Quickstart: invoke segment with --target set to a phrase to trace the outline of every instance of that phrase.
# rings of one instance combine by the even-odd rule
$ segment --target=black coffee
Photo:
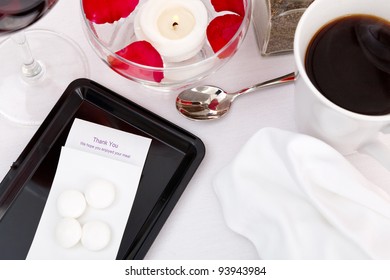
[[[308,76],[317,89],[328,99],[339,106],[351,111],[367,115],[384,115],[390,113],[390,23],[377,17],[362,15],[351,15],[336,20],[323,27],[314,37],[309,45],[306,55],[305,65]]]

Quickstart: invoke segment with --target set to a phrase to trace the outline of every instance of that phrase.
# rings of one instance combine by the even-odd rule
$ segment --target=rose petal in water
[[[97,24],[112,23],[128,16],[134,11],[140,0],[83,0],[82,3],[85,14],[87,19]]]
[[[214,52],[218,52],[220,50],[232,39],[237,32],[243,20],[242,16],[231,14],[226,14],[226,15],[215,17],[210,23],[207,29],[207,37],[210,44]],[[236,42],[231,43],[230,47],[219,56],[220,58],[224,58],[229,56],[234,53],[237,47],[240,38],[238,36],[235,41]]]
[[[245,9],[243,0],[211,0],[211,3],[214,7],[215,11],[219,12],[224,11],[230,11],[242,16],[246,15],[245,14]]]
[[[116,52],[117,55],[125,59],[141,65],[155,67],[163,67],[163,61],[161,56],[158,52],[149,42],[145,41],[137,41],[130,44],[121,50]],[[154,71],[151,69],[145,69],[140,67],[136,65],[129,64],[114,57],[111,56],[107,59],[112,69],[123,75],[145,80],[160,82],[164,77],[163,71]]]

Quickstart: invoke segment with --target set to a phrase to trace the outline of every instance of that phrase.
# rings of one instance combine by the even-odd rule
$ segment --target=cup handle
[[[380,141],[376,139],[367,143],[359,149],[359,151],[370,156],[375,159],[383,166],[388,170],[390,171],[390,148]],[[382,129],[383,134],[384,133],[389,134],[390,132],[390,125],[389,125]]]

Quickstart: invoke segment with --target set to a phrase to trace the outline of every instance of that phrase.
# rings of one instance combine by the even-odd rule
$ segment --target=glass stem
[[[22,59],[22,65],[21,69],[23,77],[26,80],[34,80],[38,79],[42,76],[44,71],[43,67],[40,62],[36,61],[33,56],[29,45],[24,32],[22,31],[23,32],[19,32],[12,36],[12,38],[16,43],[19,47]]]

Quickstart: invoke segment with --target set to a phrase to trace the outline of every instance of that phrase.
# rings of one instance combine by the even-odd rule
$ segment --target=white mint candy
[[[62,247],[66,248],[70,248],[74,246],[80,241],[82,234],[82,228],[80,224],[76,219],[72,218],[64,218],[57,224],[56,231],[56,238],[58,242]]]
[[[92,221],[85,224],[82,229],[82,233],[81,242],[83,246],[89,250],[94,251],[98,251],[103,249],[109,244],[111,237],[111,231],[109,227],[106,223],[99,221]]]
[[[86,209],[87,204],[84,196],[82,192],[75,190],[67,190],[63,192],[62,192],[58,198],[57,203],[57,208],[59,213],[62,217],[77,218],[81,216],[84,212]]]
[[[97,179],[90,182],[87,186],[85,190],[85,197],[87,202],[91,207],[99,209],[103,209],[109,207],[113,202],[115,198],[115,188],[114,184],[106,180],[101,179]]]

